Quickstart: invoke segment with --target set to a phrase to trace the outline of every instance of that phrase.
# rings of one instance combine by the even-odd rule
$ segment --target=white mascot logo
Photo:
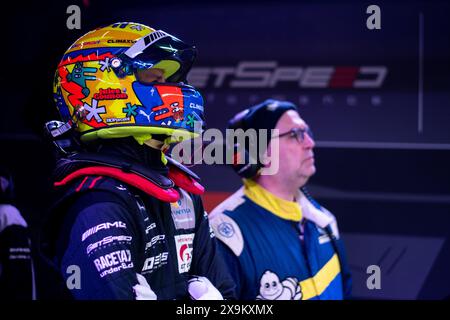
[[[274,273],[268,270],[262,276],[260,282],[260,288],[259,295],[255,298],[258,300],[300,300],[302,296],[301,290],[297,279],[293,277],[289,277],[284,280],[280,283],[279,277]]]

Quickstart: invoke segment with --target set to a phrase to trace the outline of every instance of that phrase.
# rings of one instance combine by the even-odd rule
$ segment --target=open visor
[[[189,45],[177,38],[161,30],[158,30],[141,38],[119,57],[134,70],[139,69],[158,68],[164,70],[164,76],[168,82],[186,82],[186,76],[191,68],[196,57],[197,51],[193,45]]]

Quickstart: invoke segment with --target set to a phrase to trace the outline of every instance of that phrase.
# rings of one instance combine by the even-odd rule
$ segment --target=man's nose
[[[306,148],[314,148],[315,146],[315,142],[313,138],[306,132],[305,131],[304,137],[304,141],[303,143]]]

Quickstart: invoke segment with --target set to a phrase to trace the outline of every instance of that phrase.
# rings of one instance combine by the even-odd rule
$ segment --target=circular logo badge
[[[229,238],[233,236],[235,232],[233,227],[230,223],[222,222],[218,227],[218,231],[220,234],[221,235],[227,238]]]

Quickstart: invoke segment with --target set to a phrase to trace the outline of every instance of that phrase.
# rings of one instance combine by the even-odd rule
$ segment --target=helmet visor
[[[186,74],[190,69],[196,57],[196,50],[194,46],[185,43],[177,38],[172,36],[164,31],[158,30],[138,40],[135,44],[125,51],[122,55],[122,59],[129,63],[134,70],[140,69],[157,68],[164,70],[164,77],[170,82],[186,82]]]

